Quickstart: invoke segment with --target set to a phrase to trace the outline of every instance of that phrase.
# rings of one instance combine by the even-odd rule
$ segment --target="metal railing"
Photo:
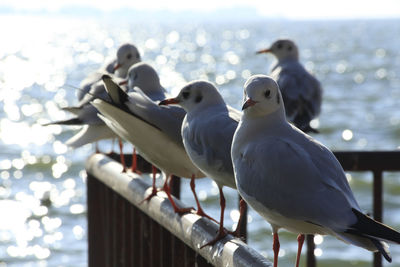
[[[372,194],[373,218],[378,221],[382,222],[383,212],[383,171],[400,171],[400,151],[336,151],[334,154],[342,166],[345,171],[371,171],[373,174]],[[312,267],[316,266],[316,261],[314,253],[315,247],[313,235],[307,235],[307,266]],[[382,256],[378,253],[374,253],[373,260],[373,267],[382,267]]]
[[[176,214],[166,198],[155,196],[148,202],[141,203],[150,184],[134,173],[122,173],[122,165],[102,154],[95,154],[90,157],[85,165],[88,174],[87,185],[89,266],[148,266],[152,267],[161,266],[273,266],[264,257],[241,241],[229,235],[215,245],[199,248],[215,236],[218,227],[215,223],[206,218],[190,213],[182,215]],[[179,206],[184,206],[180,201],[175,200]],[[148,168],[146,164],[140,163],[141,167]]]
[[[144,192],[149,186],[138,176],[134,174],[121,174],[122,167],[103,155],[98,154],[93,156],[88,160],[86,168],[88,173],[88,215],[89,247],[89,266],[207,266],[211,265],[222,266],[228,262],[239,261],[236,266],[245,266],[251,261],[252,266],[270,266],[269,262],[253,250],[237,239],[231,239],[232,242],[225,243],[223,247],[198,249],[200,245],[212,237],[216,230],[215,225],[205,218],[196,217],[197,222],[187,227],[186,231],[192,232],[196,229],[202,229],[197,232],[198,236],[194,239],[190,237],[174,224],[181,224],[191,217],[196,215],[190,214],[180,217],[174,214],[169,205],[161,205],[160,198],[157,197],[157,204],[153,205],[153,200],[148,204],[138,204],[144,197]],[[336,151],[335,155],[343,167],[345,171],[371,171],[373,175],[372,195],[373,199],[373,216],[377,221],[382,221],[383,209],[383,171],[400,171],[400,151]],[[315,247],[313,235],[307,235],[307,267],[313,267],[317,265],[314,253]],[[139,169],[144,172],[151,172],[151,165],[143,160],[139,160]],[[382,267],[382,260],[379,253],[374,253],[373,267]],[[179,199],[179,178],[175,178],[172,190]],[[222,256],[226,252],[228,256],[224,259],[214,257],[215,253]],[[233,245],[244,253],[238,253],[229,248]],[[242,225],[242,231],[246,233],[246,225]],[[161,213],[167,209],[166,214]],[[223,250],[224,253],[216,253]]]

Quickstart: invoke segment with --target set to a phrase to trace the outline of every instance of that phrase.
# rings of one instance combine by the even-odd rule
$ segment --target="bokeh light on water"
[[[160,75],[162,83],[172,95],[177,94],[181,86],[192,79],[206,79],[215,83],[228,103],[237,108],[241,107],[243,83],[250,75],[267,72],[273,60],[271,56],[255,56],[255,51],[266,47],[278,37],[291,37],[299,43],[302,62],[317,75],[325,88],[322,115],[312,123],[322,133],[315,137],[333,149],[352,150],[397,149],[400,145],[400,110],[398,106],[400,95],[400,66],[399,41],[392,35],[400,31],[400,21],[344,21],[319,23],[259,20],[246,20],[242,22],[164,23],[153,22],[148,24],[132,20],[99,20],[78,18],[34,17],[19,17],[1,16],[0,25],[14,25],[0,28],[1,36],[11,36],[2,41],[0,48],[0,133],[0,229],[0,265],[17,266],[86,266],[87,250],[86,207],[84,161],[94,150],[90,144],[72,152],[64,143],[79,128],[55,126],[42,127],[41,123],[68,118],[70,115],[58,107],[76,104],[75,89],[87,74],[95,70],[112,57],[119,45],[126,42],[133,42],[138,46],[144,60],[154,66]],[[345,245],[334,238],[315,236],[318,247],[314,252],[321,263],[336,265],[350,262],[356,266],[369,266],[370,254],[362,249]],[[272,257],[272,239],[269,225],[251,210],[248,217],[249,227],[249,243],[266,256]],[[385,221],[400,230],[399,203],[400,186],[399,174],[390,174],[385,184]],[[372,179],[370,174],[347,173],[347,177],[364,211],[371,211],[370,187]],[[204,179],[197,182],[196,189],[207,213],[218,219],[218,190],[215,183]],[[294,235],[282,230],[280,260],[281,266],[291,266],[294,261],[297,243]],[[228,208],[226,213],[227,227],[234,227],[238,217],[236,192],[225,188]],[[195,205],[189,190],[183,190],[183,201]],[[392,245],[393,260],[400,262],[400,249]],[[111,145],[107,142],[101,142],[101,148],[108,152]],[[183,180],[183,186],[188,188],[188,180]]]

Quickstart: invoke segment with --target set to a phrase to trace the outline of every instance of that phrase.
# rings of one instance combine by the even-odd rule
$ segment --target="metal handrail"
[[[116,238],[109,238],[105,235],[103,240],[98,236],[106,234],[92,231],[90,225],[95,227],[100,223],[90,214],[98,212],[101,207],[96,207],[96,201],[101,201],[101,197],[93,197],[96,193],[90,192],[90,187],[97,179],[108,188],[106,190],[115,192],[123,198],[131,203],[134,208],[144,213],[168,231],[181,240],[192,250],[214,266],[272,266],[272,264],[255,250],[248,246],[240,240],[229,235],[213,246],[208,246],[200,249],[201,246],[206,243],[214,237],[217,230],[217,225],[213,222],[206,218],[190,213],[182,215],[176,214],[166,198],[158,196],[153,197],[149,202],[141,203],[150,185],[138,175],[134,173],[122,173],[122,166],[110,158],[102,154],[94,154],[86,161],[86,170],[88,174],[88,185],[89,255],[89,265],[92,266],[99,262],[93,254],[101,255],[106,250],[107,244],[98,246],[101,251],[93,251],[90,247],[93,240],[97,242],[111,240],[115,243]],[[115,225],[121,223],[116,216],[109,216],[118,205],[114,203],[121,200],[112,200],[113,209],[107,211],[99,216],[109,215],[103,220],[111,220],[110,227],[115,228]],[[120,261],[113,256],[112,259],[106,257],[112,264]],[[177,204],[181,206],[184,205],[178,200],[176,200]],[[104,194],[108,199],[109,193]],[[147,249],[145,253],[150,253]]]

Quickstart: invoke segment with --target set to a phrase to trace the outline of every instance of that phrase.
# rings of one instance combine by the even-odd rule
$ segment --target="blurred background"
[[[195,79],[207,79],[217,85],[228,104],[240,109],[244,81],[252,74],[267,73],[274,60],[272,55],[256,55],[255,51],[267,47],[278,38],[291,38],[299,45],[301,62],[319,79],[324,89],[322,112],[316,123],[321,133],[313,136],[333,150],[395,150],[400,148],[400,6],[397,1],[383,0],[378,2],[352,1],[262,1],[241,0],[233,1],[177,1],[148,0],[143,2],[122,0],[106,1],[54,1],[2,0],[0,4],[0,141],[0,266],[87,266],[87,239],[85,177],[84,165],[87,157],[94,152],[94,146],[88,145],[75,150],[70,149],[63,143],[80,128],[55,126],[42,127],[41,123],[68,118],[70,114],[61,111],[58,107],[77,104],[75,87],[90,73],[115,56],[118,46],[127,42],[135,44],[141,52],[142,60],[151,64],[159,73],[162,85],[174,96],[186,82]],[[370,266],[371,254],[363,249],[348,245],[331,237],[316,237],[318,248],[315,252],[319,266]],[[400,230],[400,173],[384,173],[384,222]],[[273,256],[270,225],[251,210],[249,214],[249,244],[271,260]],[[371,191],[372,173],[348,173],[347,177],[359,203],[365,212],[371,212]],[[207,212],[218,219],[219,207],[218,189],[210,180],[204,179],[198,182],[196,188]],[[282,231],[280,235],[281,245],[280,266],[293,266],[297,245],[295,235]],[[237,195],[233,190],[225,189],[227,199],[226,224],[230,228],[238,220]],[[400,265],[400,246],[392,245],[393,262]],[[190,190],[183,190],[183,202],[194,205]],[[112,148],[111,141],[100,142],[101,151],[109,152]],[[188,187],[188,180],[183,180],[182,187]],[[126,145],[126,152],[131,153],[131,147]]]

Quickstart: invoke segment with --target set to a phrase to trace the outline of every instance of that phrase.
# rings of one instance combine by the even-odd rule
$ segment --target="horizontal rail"
[[[150,187],[150,184],[134,173],[122,173],[122,166],[118,163],[104,155],[100,154],[94,154],[86,161],[86,168],[92,184],[94,179],[98,179],[102,183],[128,201],[136,208],[145,214],[179,239],[208,262],[215,266],[271,266],[273,265],[256,251],[238,239],[234,238],[230,235],[213,246],[207,246],[202,249],[200,247],[215,237],[218,227],[215,223],[206,218],[193,214],[177,215],[174,211],[166,197],[161,197],[161,193],[153,198],[148,202],[141,203]],[[121,203],[119,199],[111,199],[115,209],[120,208],[117,203]],[[98,242],[117,242],[108,236]],[[96,238],[96,233],[91,232],[90,227],[91,223],[89,221],[89,238]],[[104,220],[114,220],[119,215],[113,213],[107,215],[115,218],[104,218]],[[88,190],[88,203],[91,198],[94,202],[97,197],[89,195],[89,187]],[[184,206],[179,200],[175,200],[179,206]],[[95,208],[88,207],[88,214]],[[134,227],[126,225],[121,228]],[[110,225],[115,225],[115,222],[111,222]],[[89,254],[92,252],[89,247]],[[103,253],[100,250],[96,253]],[[145,227],[147,223],[141,225]],[[92,222],[93,225],[98,222]],[[175,256],[179,258],[179,254]]]
[[[340,163],[345,171],[376,171],[374,170],[383,171],[400,171],[400,150],[398,151],[335,151],[334,154]]]

